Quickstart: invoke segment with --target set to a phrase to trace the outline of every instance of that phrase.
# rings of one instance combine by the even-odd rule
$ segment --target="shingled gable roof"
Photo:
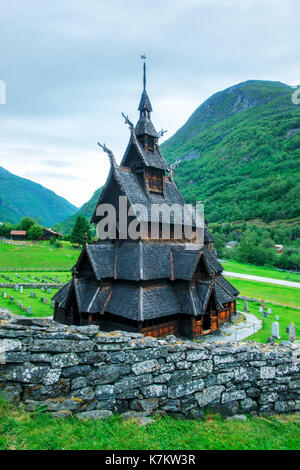
[[[158,144],[154,152],[146,151],[141,144],[138,139],[134,135],[134,133],[131,133],[130,139],[121,162],[121,166],[127,166],[127,158],[130,152],[134,151],[138,155],[142,162],[145,166],[150,167],[157,168],[162,170],[169,171],[169,168],[163,156],[160,151]]]
[[[154,284],[150,286],[141,286],[134,284],[120,284],[115,285],[113,289],[112,294],[104,310],[117,316],[118,315],[132,320],[141,321],[148,320],[164,316],[175,314],[180,312],[180,306],[173,288],[169,283],[161,284]]]
[[[68,295],[71,287],[73,283],[73,280],[71,280],[67,283],[60,289],[55,293],[51,300],[53,300],[54,302],[58,302],[61,303]]]

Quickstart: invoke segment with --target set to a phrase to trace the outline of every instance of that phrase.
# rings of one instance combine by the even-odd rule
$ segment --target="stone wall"
[[[137,334],[118,331],[111,333],[102,332],[94,325],[81,327],[60,325],[47,318],[12,317],[7,313],[0,313],[0,394],[8,400],[16,403],[23,402],[28,410],[47,410],[59,417],[79,413],[81,417],[102,417],[121,412],[126,416],[146,416],[154,413],[167,414],[184,418],[196,418],[202,416],[206,408],[224,415],[233,415],[237,413],[268,414],[300,411],[300,348],[299,344],[285,345],[264,345],[251,342],[223,344],[180,341],[172,336],[159,340]]]

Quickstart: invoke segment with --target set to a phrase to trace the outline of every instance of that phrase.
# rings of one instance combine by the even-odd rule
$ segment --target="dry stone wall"
[[[147,416],[153,414],[167,414],[184,418],[201,418],[206,408],[229,416],[239,413],[265,414],[300,411],[300,348],[299,344],[285,345],[265,345],[249,342],[224,344],[183,341],[171,336],[161,340],[121,331],[110,333],[101,332],[95,325],[81,327],[60,325],[48,318],[33,318],[12,316],[2,312],[0,316],[0,394],[6,399],[15,403],[23,402],[29,411],[46,410],[57,416],[78,414],[82,417],[101,418],[118,412],[128,416]]]

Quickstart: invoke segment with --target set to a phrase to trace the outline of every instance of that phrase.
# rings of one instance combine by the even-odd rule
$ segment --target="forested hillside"
[[[161,146],[164,155],[170,163],[177,159],[182,160],[174,175],[179,189],[187,202],[192,203],[197,200],[205,203],[205,214],[210,222],[225,222],[244,219],[249,220],[260,218],[266,222],[282,219],[292,219],[300,216],[300,105],[293,104],[291,98],[294,89],[279,82],[255,81],[247,81],[215,94],[201,105],[178,132]]]
[[[63,198],[41,185],[24,178],[15,175],[0,167],[0,222],[18,223],[24,216],[29,216],[39,221],[45,226],[51,226],[67,217],[77,211],[76,207]]]

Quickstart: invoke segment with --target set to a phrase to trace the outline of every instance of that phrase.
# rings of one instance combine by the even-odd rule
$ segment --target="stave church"
[[[135,127],[125,115],[125,121],[129,126],[130,138],[122,160],[119,166],[112,152],[102,145],[110,160],[110,171],[91,220],[98,226],[105,216],[97,209],[105,204],[111,204],[119,215],[121,199],[126,201],[128,213],[128,225],[135,220],[140,229],[137,236],[130,236],[117,214],[114,230],[109,231],[105,239],[101,238],[91,244],[85,243],[72,272],[72,279],[54,295],[54,320],[60,323],[78,325],[96,324],[104,331],[125,330],[155,337],[162,337],[172,334],[188,338],[194,338],[211,333],[219,329],[221,324],[231,320],[231,316],[236,313],[236,299],[238,292],[222,275],[223,269],[216,256],[213,238],[204,222],[201,228],[202,237],[187,238],[181,229],[183,223],[184,201],[177,188],[174,179],[175,163],[169,167],[160,150],[159,139],[164,133],[156,131],[151,118],[152,106],[146,90],[146,66],[144,61],[143,68],[143,89],[138,107],[139,118]],[[174,205],[181,210],[171,214],[166,237],[165,220],[151,209],[154,205],[170,208]],[[198,227],[194,213],[190,219],[191,230]],[[146,211],[136,211],[137,206],[142,206]]]

